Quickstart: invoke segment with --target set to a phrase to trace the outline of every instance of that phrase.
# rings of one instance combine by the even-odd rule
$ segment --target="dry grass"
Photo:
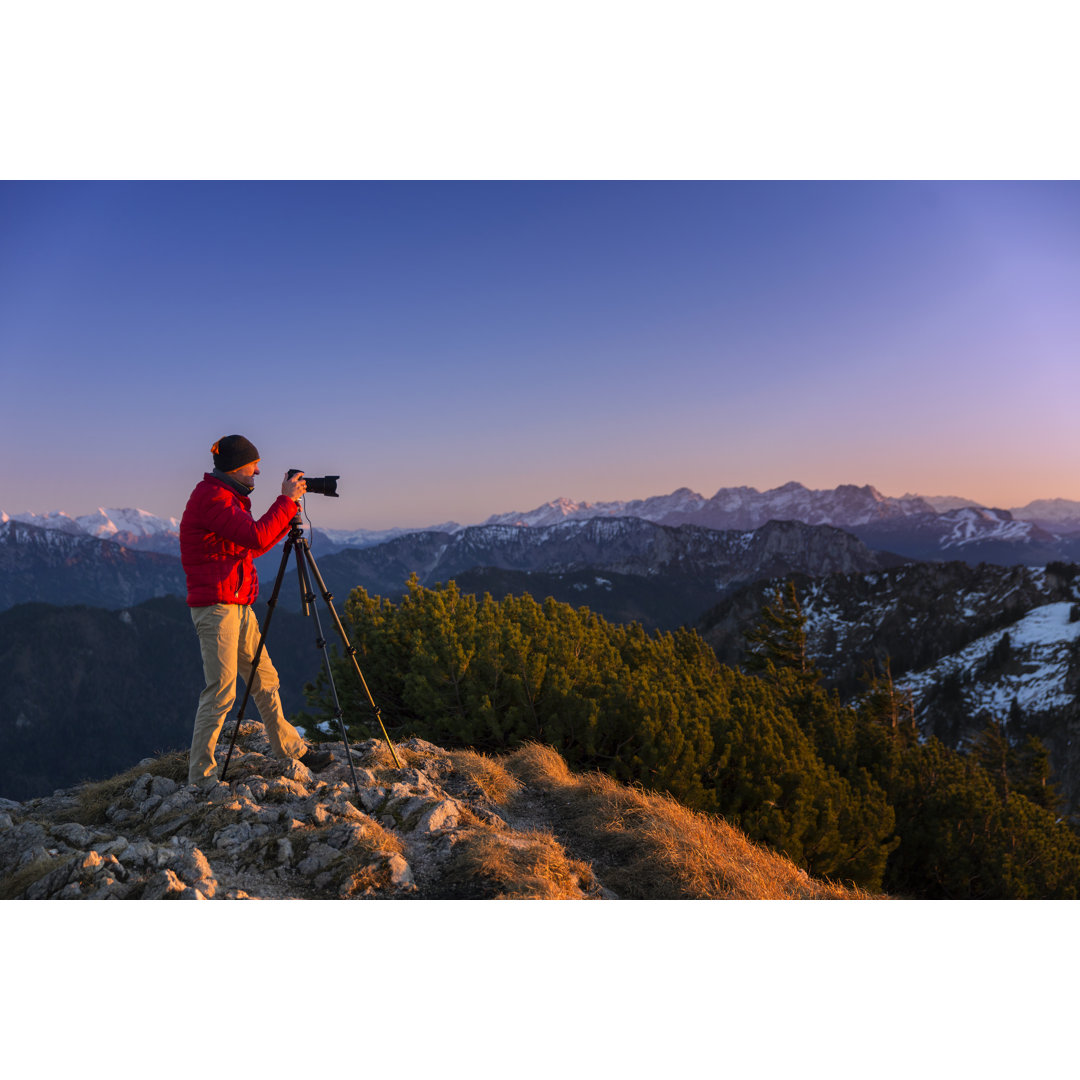
[[[588,864],[569,856],[561,844],[549,833],[536,830],[509,832],[483,828],[468,830],[453,848],[454,863],[450,881],[468,882],[477,893],[493,899],[580,899],[584,891],[594,887],[594,877]]]
[[[578,781],[560,754],[552,747],[537,743],[527,743],[526,745],[503,758],[502,762],[511,774],[519,778],[524,784],[550,790],[575,786]]]
[[[394,778],[393,774],[399,770],[415,767],[423,767],[430,759],[430,755],[414,750],[395,742],[394,749],[397,759],[396,763],[393,754],[385,741],[380,739],[373,742],[358,759],[359,763],[371,770],[379,782],[392,782]]]
[[[550,802],[559,838],[576,853],[590,859],[605,885],[626,899],[868,899],[867,893],[812,878],[788,860],[751,841],[720,817],[693,812],[667,796],[623,785],[603,775],[574,776],[556,750],[532,743],[502,760],[507,769]]]
[[[152,765],[137,765],[123,773],[103,781],[84,784],[76,790],[77,808],[62,816],[63,820],[76,821],[87,826],[106,824],[106,810],[141,776],[148,773],[157,776],[167,777],[181,784],[187,783],[188,754],[186,750],[166,753],[154,759]]]
[[[494,805],[503,806],[521,789],[521,782],[509,773],[505,767],[497,761],[483,754],[469,750],[448,752],[454,772],[463,778],[468,788]]]

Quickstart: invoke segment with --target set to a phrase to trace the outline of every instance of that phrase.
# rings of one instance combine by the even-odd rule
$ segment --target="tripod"
[[[305,616],[314,615],[316,631],[316,647],[322,650],[336,716],[346,751],[354,792],[359,797],[359,789],[341,707],[318,611],[314,605],[315,595],[311,589],[309,571],[317,584],[355,669],[397,767],[402,767],[356,658],[356,650],[349,640],[332,602],[332,597],[322,578],[303,532],[301,515],[298,511],[292,522],[268,606],[268,610],[254,657],[221,776],[224,781],[254,680],[291,552],[295,551],[302,609]]]

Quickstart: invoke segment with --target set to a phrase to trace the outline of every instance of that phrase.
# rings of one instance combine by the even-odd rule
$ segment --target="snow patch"
[[[1071,656],[1080,637],[1080,621],[1070,622],[1071,602],[1059,602],[1036,607],[1014,624],[978,639],[959,652],[945,658],[922,672],[909,674],[895,681],[899,689],[912,691],[916,701],[932,686],[951,674],[980,670],[1004,633],[1008,633],[1012,648],[1013,664],[1020,671],[1001,674],[991,681],[974,680],[965,690],[972,715],[985,711],[1004,721],[1014,700],[1026,711],[1041,711],[1069,704],[1074,699],[1064,686]]]

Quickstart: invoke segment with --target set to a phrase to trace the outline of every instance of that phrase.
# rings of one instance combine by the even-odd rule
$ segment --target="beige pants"
[[[188,783],[198,784],[215,775],[215,748],[226,718],[235,700],[237,675],[248,680],[260,635],[257,620],[251,607],[233,603],[190,608],[200,644],[206,685],[200,696],[189,757]],[[265,727],[274,756],[285,759],[301,757],[308,749],[298,731],[285,720],[280,701],[278,675],[264,647],[250,691]]]

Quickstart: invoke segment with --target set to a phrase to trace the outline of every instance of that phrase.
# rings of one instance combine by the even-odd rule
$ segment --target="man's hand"
[[[292,499],[298,503],[306,491],[306,482],[303,478],[303,473],[296,473],[291,479],[287,473],[283,481],[281,490],[282,494]]]

